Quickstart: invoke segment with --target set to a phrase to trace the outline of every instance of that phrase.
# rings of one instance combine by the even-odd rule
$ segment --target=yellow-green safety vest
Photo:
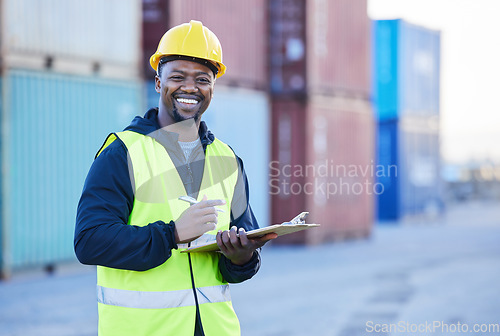
[[[177,250],[173,249],[171,257],[162,265],[146,271],[131,271],[98,266],[97,275],[97,288],[99,323],[99,335],[137,336],[142,335],[152,336],[159,335],[194,336],[197,300],[205,336],[240,335],[240,325],[231,303],[228,283],[223,279],[218,266],[220,254],[215,252],[206,252],[189,254],[180,252],[188,246],[182,243]],[[134,201],[128,224],[142,226],[161,220],[167,222],[177,219],[190,204],[177,199],[187,194],[176,168],[164,147],[151,137],[130,131],[125,131],[110,135],[98,154],[118,137],[128,149],[129,167],[133,179]],[[208,199],[225,199],[227,204],[218,207],[225,211],[218,214],[218,227],[190,243],[192,247],[215,239],[218,230],[229,230],[230,218],[230,207],[238,174],[237,161],[233,152],[226,144],[216,139],[206,147],[204,171],[198,198],[207,195]]]

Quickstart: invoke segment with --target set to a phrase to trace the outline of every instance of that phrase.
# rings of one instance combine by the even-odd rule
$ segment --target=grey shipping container
[[[76,209],[85,178],[94,156],[106,137],[110,132],[122,130],[131,120],[134,115],[143,113],[140,83],[133,81],[115,81],[26,70],[11,69],[2,76],[2,118],[1,159],[2,163],[1,252],[1,271],[5,276],[13,269],[51,264],[66,261],[74,261],[73,242]]]
[[[3,61],[8,67],[37,68],[50,67],[60,72],[80,73],[84,74],[94,72],[107,76],[134,78],[139,75],[141,26],[141,0],[94,0],[78,1],[56,0],[6,0],[1,2],[2,29],[1,33]]]
[[[202,118],[215,136],[228,144],[243,161],[249,183],[250,203],[260,226],[269,226],[270,215],[269,174],[270,148],[270,109],[268,97],[264,92],[239,88],[221,86],[216,83],[214,97],[208,110],[203,114]]]

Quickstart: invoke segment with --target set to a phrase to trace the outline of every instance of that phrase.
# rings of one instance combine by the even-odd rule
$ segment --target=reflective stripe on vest
[[[195,301],[192,289],[158,292],[134,291],[97,286],[97,292],[98,302],[103,304],[129,308],[150,309],[176,308],[195,305]],[[228,285],[215,286],[196,288],[198,295],[198,300],[199,304],[231,301],[231,299]]]

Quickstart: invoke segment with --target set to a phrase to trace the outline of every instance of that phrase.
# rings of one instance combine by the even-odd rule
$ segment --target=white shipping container
[[[141,54],[140,38],[141,34],[141,0],[136,0],[3,0],[1,4],[2,23],[1,38],[3,52],[9,62],[13,62],[18,66],[16,60],[39,58],[51,59],[57,63],[59,59],[91,63],[101,67],[109,64],[115,67],[132,69],[130,71],[137,72]]]
[[[228,144],[243,161],[249,183],[250,199],[250,204],[261,227],[269,225],[270,215],[269,174],[270,150],[270,108],[267,96],[264,92],[238,88],[234,88],[215,85],[214,97],[208,110],[203,114],[202,119],[206,122],[208,127],[218,139]]]

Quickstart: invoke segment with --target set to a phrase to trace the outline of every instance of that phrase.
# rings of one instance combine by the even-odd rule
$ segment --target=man
[[[260,264],[259,248],[277,235],[269,234],[258,239],[249,239],[245,232],[259,227],[248,203],[248,186],[242,162],[229,147],[214,136],[200,119],[212,100],[215,79],[224,74],[226,68],[222,62],[222,50],[217,37],[199,21],[192,21],[173,28],[166,32],[150,62],[156,71],[155,88],[160,95],[158,108],[150,109],[143,118],[137,116],[123,132],[111,134],[98,152],[87,177],[78,208],[74,243],[76,255],[82,263],[98,265],[97,287],[100,335],[207,335],[240,335],[239,323],[232,307],[227,283],[243,282],[258,272]],[[185,248],[202,244],[210,241],[216,241],[222,252],[181,253]],[[178,198],[182,196],[190,196],[200,201],[192,206]]]

